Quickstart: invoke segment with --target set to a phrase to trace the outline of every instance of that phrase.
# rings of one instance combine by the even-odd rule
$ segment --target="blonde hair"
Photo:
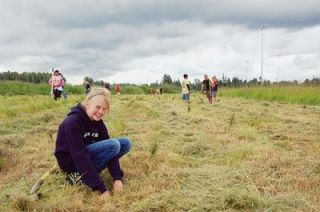
[[[87,104],[89,100],[96,96],[103,96],[108,108],[107,110],[109,111],[110,107],[110,98],[111,96],[110,91],[105,88],[101,87],[93,87],[90,91],[86,96],[86,97],[82,103],[82,105],[86,105],[86,102]]]

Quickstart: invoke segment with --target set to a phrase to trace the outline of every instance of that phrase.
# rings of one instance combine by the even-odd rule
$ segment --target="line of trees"
[[[229,87],[250,87],[259,86],[261,85],[261,81],[256,78],[252,78],[254,79],[248,81],[235,77],[231,78],[223,77],[223,78],[219,80],[219,82],[220,86]],[[314,78],[310,80],[308,78],[301,83],[300,83],[296,80],[292,81],[288,81],[272,82],[268,80],[264,80],[263,82],[263,86],[269,86],[273,85],[282,86],[299,85],[314,86],[319,86],[320,84],[320,78]],[[156,87],[160,87],[166,85],[171,85],[175,86],[180,87],[181,85],[179,80],[172,80],[171,76],[167,74],[165,74],[162,79],[161,83],[156,82],[151,84],[151,86]],[[202,80],[196,79],[191,83],[191,89],[194,90],[200,90],[202,82]]]
[[[0,80],[15,81],[20,81],[34,83],[47,83],[49,78],[51,77],[51,73],[45,72],[25,72],[21,73],[9,71],[5,72],[0,72]],[[220,81],[220,86],[231,87],[243,87],[247,86],[251,87],[255,86],[259,86],[261,82],[256,78],[248,81],[240,79],[236,77],[231,78],[223,77]],[[165,90],[170,90],[174,91],[179,90],[181,85],[179,79],[175,80],[168,74],[164,74],[164,75],[160,83],[157,81],[150,84],[150,87],[158,88],[163,87],[167,89]],[[320,86],[320,78],[314,78],[310,80],[308,78],[301,83],[295,80],[293,81],[288,81],[272,82],[266,79],[263,83],[264,86],[278,85],[281,86],[296,85],[301,84],[309,86]],[[191,90],[199,90],[201,87],[202,80],[196,79],[191,83]],[[94,81],[91,77],[86,77],[83,79],[91,84],[103,86],[104,82],[102,80],[98,81]]]
[[[38,84],[39,83],[47,83],[50,77],[51,77],[51,73],[43,72],[25,72],[21,73],[8,71],[6,72],[0,72],[0,80],[16,81],[20,81],[34,83]]]

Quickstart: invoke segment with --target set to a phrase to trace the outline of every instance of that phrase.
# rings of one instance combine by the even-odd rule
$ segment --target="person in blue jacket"
[[[67,179],[71,184],[76,182],[80,179],[82,183],[101,193],[103,197],[110,196],[110,194],[99,174],[102,171],[107,167],[113,180],[113,187],[114,191],[121,191],[123,186],[122,181],[124,174],[120,166],[119,159],[124,155],[130,151],[132,145],[130,140],[124,137],[116,138],[110,138],[107,128],[102,119],[105,113],[108,113],[110,108],[110,100],[109,102],[110,92],[104,88],[94,88],[88,93],[83,102],[75,106],[61,124],[60,124],[56,141],[55,157],[61,170],[67,174]],[[74,176],[78,176],[76,180]]]

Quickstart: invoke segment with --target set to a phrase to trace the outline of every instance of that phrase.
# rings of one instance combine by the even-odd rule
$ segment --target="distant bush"
[[[127,86],[122,86],[121,93],[124,94],[146,94],[146,91],[142,88],[138,86],[130,85],[125,85]]]
[[[179,85],[179,87],[173,84],[165,84],[162,86],[164,90],[164,93],[177,93],[181,92],[181,88]]]

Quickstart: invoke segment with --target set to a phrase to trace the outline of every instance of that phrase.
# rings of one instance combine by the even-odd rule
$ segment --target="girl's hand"
[[[123,190],[123,184],[121,180],[115,180],[113,184],[114,190],[115,192],[119,192]]]

